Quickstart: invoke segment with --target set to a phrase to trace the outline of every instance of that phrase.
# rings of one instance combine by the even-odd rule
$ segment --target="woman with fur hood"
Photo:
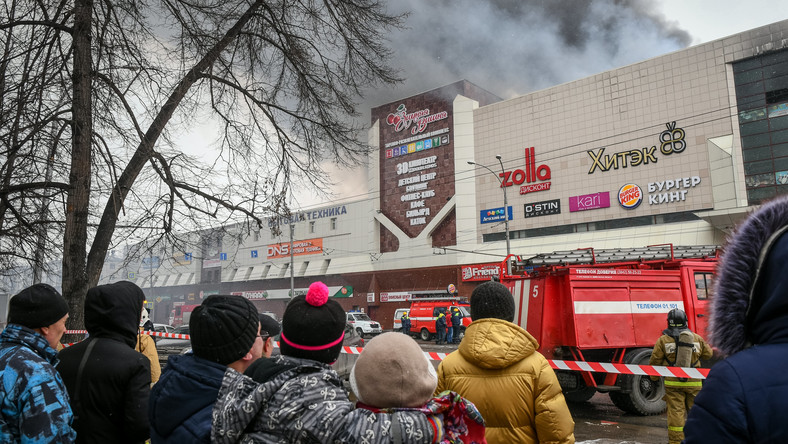
[[[685,443],[784,443],[788,434],[788,421],[784,418],[788,408],[788,331],[788,197],[781,197],[765,204],[748,218],[729,240],[718,266],[712,301],[710,325],[710,342],[728,357],[714,366],[696,399],[685,426]]]

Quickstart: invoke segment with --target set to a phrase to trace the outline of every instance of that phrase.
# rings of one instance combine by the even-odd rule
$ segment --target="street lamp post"
[[[495,176],[498,180],[501,185],[503,191],[504,201],[504,215],[505,227],[506,245],[506,249],[507,257],[511,254],[510,247],[509,215],[508,214],[508,203],[506,187],[503,186],[502,178],[490,168],[488,166],[474,162],[475,161],[468,161],[468,165],[473,165],[481,167],[487,170]],[[499,162],[503,173],[505,170],[502,161],[502,157],[499,155],[495,155],[496,158]]]

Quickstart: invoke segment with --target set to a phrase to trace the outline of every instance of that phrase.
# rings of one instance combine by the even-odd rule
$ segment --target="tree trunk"
[[[69,329],[81,329],[84,325],[84,301],[88,286],[86,269],[87,263],[87,233],[91,179],[92,121],[91,73],[92,67],[91,38],[92,0],[75,0],[73,38],[73,84],[72,127],[73,135],[68,194],[66,204],[66,222],[65,226],[62,286],[63,294],[69,305]]]

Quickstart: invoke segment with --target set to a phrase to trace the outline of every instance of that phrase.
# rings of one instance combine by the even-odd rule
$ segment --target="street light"
[[[496,173],[492,169],[485,165],[477,163],[473,161],[468,161],[468,165],[473,165],[485,168],[496,177],[501,185],[503,191],[504,201],[504,214],[505,224],[506,246],[507,257],[511,254],[510,249],[509,215],[508,212],[508,202],[506,189],[503,185],[502,178]],[[502,157],[499,155],[495,155],[496,159],[498,160],[501,167],[502,173],[506,172],[505,171],[502,161]]]

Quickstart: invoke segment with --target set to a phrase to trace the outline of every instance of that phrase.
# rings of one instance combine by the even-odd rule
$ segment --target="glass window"
[[[782,63],[775,64],[764,67],[762,70],[763,77],[768,79],[781,76],[788,75],[788,62],[784,62]]]
[[[766,159],[770,159],[772,155],[771,147],[765,146],[761,147],[743,150],[743,158],[745,162],[750,162],[762,160]]]
[[[748,176],[747,175],[745,179],[747,187],[758,187],[770,185],[774,185],[774,178],[773,174],[769,173],[765,173],[756,175]]]
[[[780,158],[774,159],[774,167],[773,171],[777,172],[778,171],[783,171],[788,170],[788,158],[784,157]]]
[[[742,124],[740,126],[742,136],[749,136],[755,134],[761,133],[768,132],[769,128],[769,120],[760,120],[758,121]]]
[[[746,71],[758,68],[762,66],[762,61],[760,57],[756,57],[751,59],[735,63],[733,66],[734,73],[742,73]]]
[[[742,138],[742,148],[749,148],[768,145],[770,142],[770,138],[768,133],[764,133],[766,134],[761,134],[743,137]]]
[[[736,97],[745,97],[764,93],[764,86],[760,81],[755,83],[751,83],[739,85],[736,86]]]
[[[705,300],[709,298],[712,287],[712,273],[702,273],[698,272],[694,274],[695,280],[696,295],[698,300]]]
[[[785,116],[773,117],[769,119],[769,125],[771,130],[777,130],[788,129],[788,115],[783,115]],[[784,104],[787,108],[788,108],[788,104]]]
[[[776,158],[788,156],[788,143],[784,143],[786,144],[781,144],[771,146],[773,155]]]
[[[765,95],[759,94],[748,97],[742,98],[737,98],[737,105],[740,110],[747,110],[765,107],[766,103],[765,99]]]
[[[783,130],[779,131],[775,131],[771,132],[771,139],[772,143],[784,143],[788,142],[788,130]]]
[[[776,195],[776,191],[774,187],[762,187],[760,188],[756,188],[748,189],[747,192],[748,202],[751,204],[757,204],[764,201],[768,200],[772,198]]]
[[[740,73],[735,76],[735,82],[737,85],[741,85],[758,81],[763,79],[763,69],[755,69],[753,70]]]
[[[767,114],[765,108],[758,108],[760,109],[755,109],[747,111],[741,111],[739,114],[739,120],[740,124],[754,121],[766,118]]]

